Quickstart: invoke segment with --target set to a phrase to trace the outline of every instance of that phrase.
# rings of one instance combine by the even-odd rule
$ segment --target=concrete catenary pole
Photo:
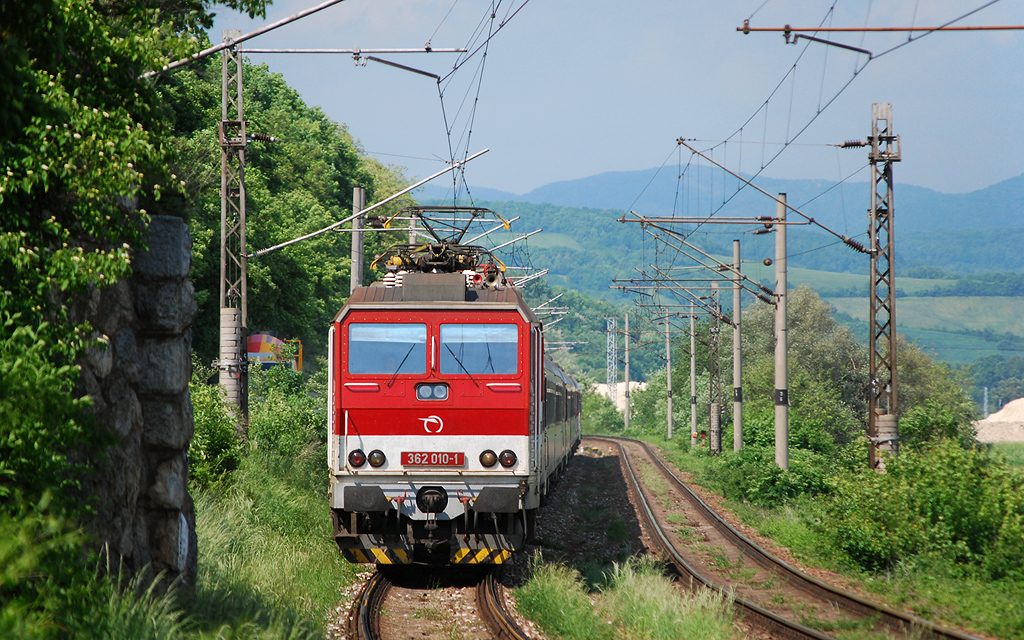
[[[690,399],[691,417],[691,447],[695,448],[698,444],[697,402],[696,387],[696,367],[695,348],[696,344],[695,333],[695,311],[694,302],[691,301],[690,308],[690,387],[691,395]]]
[[[353,226],[351,252],[350,292],[354,292],[357,287],[363,286],[364,268],[364,234],[362,230],[364,226],[362,217],[355,217],[352,222]],[[352,214],[357,214],[365,208],[365,188],[356,186],[353,190]]]
[[[775,259],[776,281],[775,348],[775,457],[778,466],[788,470],[789,464],[788,435],[788,357],[787,304],[788,294],[787,290],[786,205],[786,193],[779,193],[776,210],[776,240]]]
[[[734,268],[733,281],[733,379],[734,395],[733,422],[734,426],[733,441],[733,447],[735,452],[742,450],[743,434],[742,362],[741,321],[741,297],[740,274],[741,267],[740,250],[740,242],[737,238],[733,243],[733,264]]]
[[[624,426],[627,432],[630,427],[630,416],[631,412],[630,395],[630,345],[629,322],[629,315],[628,312],[625,316],[624,353],[624,380],[625,384],[624,397],[625,401],[624,416]]]
[[[709,331],[710,344],[708,361],[709,379],[709,454],[716,456],[721,454],[721,420],[722,400],[721,377],[721,351],[720,347],[721,329],[720,325],[721,309],[719,302],[718,282],[711,282],[711,306],[713,310]]]
[[[671,440],[673,436],[673,411],[671,357],[670,332],[670,326],[669,317],[667,314],[664,319],[665,327],[666,366],[667,408],[667,439]]]

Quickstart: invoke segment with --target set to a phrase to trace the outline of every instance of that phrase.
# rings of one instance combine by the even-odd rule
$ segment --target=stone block
[[[184,393],[171,397],[148,398],[142,402],[142,412],[144,425],[143,440],[148,446],[182,450],[187,449],[194,430],[193,412],[189,393],[186,389]]]
[[[180,510],[151,510],[146,512],[147,527],[149,534],[149,549],[152,556],[153,568],[157,571],[167,570],[176,573],[180,573],[188,568],[190,556],[193,551],[191,547],[191,533],[188,521],[184,513]]]
[[[197,310],[193,286],[190,281],[168,281],[139,281],[136,286],[136,312],[145,332],[151,334],[180,334],[191,326],[196,316]]]
[[[109,375],[113,365],[113,352],[109,344],[109,338],[103,334],[100,338],[100,343],[86,350],[83,364],[88,367],[97,378],[105,378]]]
[[[187,479],[187,465],[184,452],[162,462],[157,466],[154,480],[147,493],[148,502],[154,507],[162,509],[169,509],[180,510],[184,502]]]
[[[123,327],[112,334],[109,348],[113,348],[114,365],[115,369],[123,374],[129,383],[133,385],[137,383],[140,369],[140,354],[135,333],[131,328]]]
[[[152,216],[146,235],[147,251],[138,251],[133,257],[133,270],[135,274],[146,278],[169,279],[181,279],[187,277],[191,264],[191,237],[187,226],[182,219],[170,216]]]
[[[123,279],[101,289],[95,289],[96,309],[90,309],[89,318],[93,327],[103,334],[112,335],[123,327],[130,326],[134,320],[133,297],[130,283],[128,279]]]
[[[140,394],[166,395],[178,395],[186,390],[191,374],[191,346],[189,335],[170,338],[153,338],[143,340],[139,348],[141,357],[138,375],[138,388]]]
[[[117,434],[118,438],[123,439],[133,432],[139,430],[142,424],[142,410],[138,398],[128,383],[126,377],[115,371],[113,375],[106,381],[103,396],[109,408],[105,420],[106,426]]]

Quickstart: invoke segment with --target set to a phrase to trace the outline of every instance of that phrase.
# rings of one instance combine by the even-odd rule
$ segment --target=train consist
[[[501,564],[532,535],[540,502],[568,464],[581,438],[581,394],[578,384],[544,353],[543,326],[505,274],[505,266],[484,248],[458,244],[464,232],[442,237],[418,208],[408,213],[419,218],[435,242],[394,247],[378,259],[389,270],[382,281],[356,289],[329,327],[329,432],[330,502],[334,535],[340,550],[349,561],[388,564]],[[470,219],[490,212],[472,208]],[[465,210],[444,210],[449,217],[464,214]]]

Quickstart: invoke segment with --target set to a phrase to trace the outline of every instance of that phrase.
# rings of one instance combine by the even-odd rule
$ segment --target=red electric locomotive
[[[389,270],[385,280],[356,290],[330,326],[330,392],[329,431],[330,502],[335,539],[342,553],[351,562],[463,564],[504,562],[531,536],[539,504],[572,456],[580,440],[581,393],[577,383],[544,354],[543,326],[506,276],[504,265],[483,248],[456,244],[462,234],[443,240],[418,208],[407,213],[419,218],[437,242],[391,248],[382,258]],[[488,211],[473,208],[474,218]]]

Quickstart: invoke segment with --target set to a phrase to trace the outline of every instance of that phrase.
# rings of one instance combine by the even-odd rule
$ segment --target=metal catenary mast
[[[869,139],[872,186],[870,218],[870,248],[871,264],[869,326],[869,372],[871,383],[869,402],[869,435],[871,442],[869,453],[869,466],[873,469],[884,469],[884,462],[878,452],[894,455],[898,454],[897,391],[897,346],[895,328],[894,238],[893,227],[894,200],[893,193],[893,163],[900,161],[900,137],[893,134],[891,103],[874,103],[872,107],[872,133]]]

